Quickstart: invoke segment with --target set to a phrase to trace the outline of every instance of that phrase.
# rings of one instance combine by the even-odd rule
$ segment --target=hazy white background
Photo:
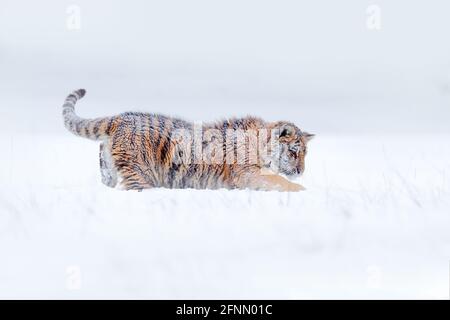
[[[0,1],[0,129],[2,150],[0,169],[0,298],[109,298],[448,298],[450,243],[449,129],[450,103],[450,5],[448,1],[321,1],[195,1]],[[61,106],[66,95],[75,88],[87,88],[87,95],[76,107],[81,116],[90,117],[113,114],[129,110],[161,112],[197,121],[252,114],[271,120],[287,119],[318,135],[310,149],[305,176],[300,180],[309,191],[292,195],[243,191],[150,190],[139,194],[109,190],[100,184],[96,143],[71,136],[62,125]],[[380,10],[380,30],[367,28],[368,6],[377,5]],[[80,9],[80,30],[67,28],[73,4]]]
[[[86,116],[123,111],[127,106],[142,110],[163,111],[193,119],[202,120],[256,111],[262,116],[270,118],[298,118],[301,125],[317,132],[375,131],[447,131],[448,102],[450,98],[450,44],[448,40],[450,4],[446,1],[307,1],[126,1],[34,1],[0,0],[0,26],[1,108],[11,110],[8,99],[22,100],[18,107],[33,111],[30,117],[23,115],[19,124],[14,121],[14,128],[26,132],[56,131],[50,110],[73,88],[86,87],[92,107],[79,110]],[[381,9],[381,30],[375,31],[367,28],[367,8],[374,3]],[[75,4],[81,9],[81,30],[67,30],[67,8]],[[2,117],[2,128],[10,127],[12,122]],[[35,104],[38,98],[48,99],[47,105]]]

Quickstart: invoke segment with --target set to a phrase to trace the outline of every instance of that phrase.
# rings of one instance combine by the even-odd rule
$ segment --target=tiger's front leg
[[[302,191],[307,189],[299,184],[292,182],[280,175],[270,172],[261,171],[259,172],[255,172],[244,179],[238,184],[240,188],[248,188],[256,190],[270,191],[293,192],[297,192]]]
[[[262,175],[256,180],[259,185],[259,190],[264,190],[268,191],[275,190],[285,192],[297,192],[301,191],[306,190],[302,185],[294,183],[279,175]]]

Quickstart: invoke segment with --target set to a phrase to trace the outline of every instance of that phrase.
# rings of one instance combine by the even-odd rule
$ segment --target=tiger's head
[[[274,134],[272,138],[276,138],[275,149],[271,156],[270,167],[275,169],[279,172],[289,177],[294,177],[299,176],[305,172],[305,157],[307,153],[307,147],[308,143],[315,135],[301,130],[292,123],[283,121],[273,124],[272,128]]]

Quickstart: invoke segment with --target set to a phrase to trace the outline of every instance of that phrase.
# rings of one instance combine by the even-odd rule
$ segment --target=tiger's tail
[[[103,140],[109,137],[109,134],[114,121],[114,117],[108,117],[92,119],[85,119],[78,116],[75,112],[75,103],[85,95],[86,91],[85,89],[77,89],[67,96],[63,105],[63,112],[64,124],[67,129],[75,135],[87,138],[93,140]]]

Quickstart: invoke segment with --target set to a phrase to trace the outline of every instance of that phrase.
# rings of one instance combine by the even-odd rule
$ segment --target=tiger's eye
[[[299,151],[299,147],[297,146],[293,146],[289,148],[289,151],[296,153]]]

